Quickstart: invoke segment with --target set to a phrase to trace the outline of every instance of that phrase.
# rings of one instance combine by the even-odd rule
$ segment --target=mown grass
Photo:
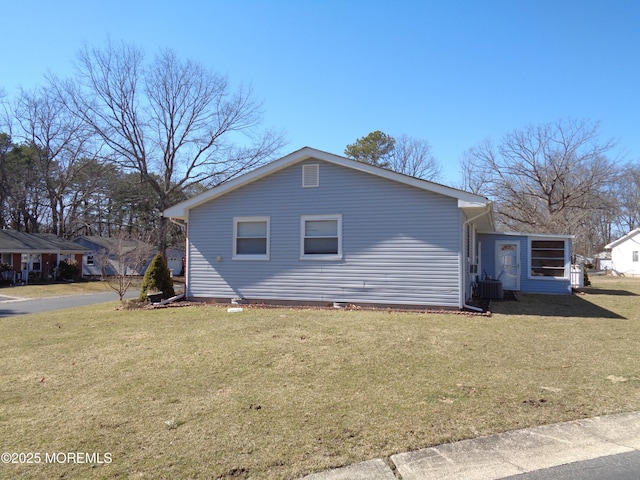
[[[113,459],[110,464],[1,465],[0,478],[225,478],[290,479],[324,469],[450,441],[530,426],[610,413],[640,410],[640,367],[637,354],[640,344],[640,279],[593,279],[595,287],[578,296],[521,296],[519,302],[496,302],[493,317],[479,317],[391,312],[277,309],[246,309],[241,313],[228,313],[224,307],[201,306],[140,311],[120,311],[112,304],[0,320],[0,452],[109,452]]]
[[[4,287],[0,288],[0,296],[24,298],[38,298],[73,295],[87,294],[101,292],[112,291],[106,282],[98,281],[84,281],[80,282],[59,283],[39,284],[31,284],[22,286]]]
[[[118,286],[116,278],[111,278],[111,287],[108,281],[94,280],[75,282],[61,283],[30,284],[22,286],[8,286],[0,288],[0,296],[23,298],[40,298],[66,296],[117,291]],[[174,277],[174,286],[177,292],[182,292],[184,289],[183,277]],[[140,288],[143,279],[135,277],[129,287],[130,290]]]

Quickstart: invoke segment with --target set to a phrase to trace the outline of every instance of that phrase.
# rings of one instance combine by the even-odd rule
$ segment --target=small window
[[[315,215],[313,216],[303,216],[301,220],[301,257],[307,259],[333,260],[342,258],[342,219],[341,215]]]
[[[24,270],[30,269],[30,271],[40,272],[42,265],[42,254],[22,254],[22,263],[21,267],[23,271]]]
[[[1,260],[2,265],[11,266],[13,266],[13,255],[10,253],[2,253]]]
[[[530,254],[531,268],[530,272],[531,276],[540,277],[546,277],[565,278],[565,262],[566,242],[563,240],[532,240],[530,244]]]
[[[632,262],[638,262],[639,260],[639,252],[637,251],[632,251]]]
[[[262,260],[269,260],[269,226],[270,222],[269,217],[235,217],[234,222],[233,259]]]
[[[319,186],[319,164],[308,164],[302,166],[302,174],[303,188],[310,188]]]
[[[87,265],[92,266],[94,265],[94,255],[87,255]]]

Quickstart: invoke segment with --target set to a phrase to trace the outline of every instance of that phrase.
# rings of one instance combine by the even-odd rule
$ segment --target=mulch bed
[[[344,307],[340,308],[336,308],[331,305],[324,306],[286,305],[259,303],[245,303],[238,305],[227,303],[201,302],[193,301],[177,301],[175,302],[163,305],[158,304],[130,307],[117,307],[120,309],[143,309],[148,310],[168,308],[176,308],[192,306],[205,306],[223,308],[228,308],[239,307],[245,309],[282,309],[305,310],[341,310],[354,311],[359,310],[363,311],[394,312],[399,312],[423,314],[445,314],[454,315],[491,317],[492,314],[487,307],[483,312],[478,312],[467,310],[406,308],[400,307],[380,307],[362,306],[354,304],[348,304]]]

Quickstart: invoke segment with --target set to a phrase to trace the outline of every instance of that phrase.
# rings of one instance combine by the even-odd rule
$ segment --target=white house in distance
[[[617,275],[640,275],[640,228],[638,228],[605,246],[605,249],[611,251],[612,274]]]
[[[571,293],[570,274],[571,236],[494,232],[492,203],[484,197],[306,147],[165,210],[164,216],[184,225],[187,235],[186,268],[186,298],[227,301],[235,299],[259,302],[276,302],[431,306],[466,309],[476,281],[491,278],[502,283],[504,289],[536,293]]]

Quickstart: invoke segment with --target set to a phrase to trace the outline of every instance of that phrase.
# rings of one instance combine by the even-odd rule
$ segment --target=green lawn
[[[0,296],[24,298],[37,298],[85,294],[99,292],[113,291],[106,282],[96,281],[85,281],[87,282],[65,283],[35,284],[22,286],[6,287],[0,288]]]
[[[519,301],[495,302],[492,317],[353,310],[247,309],[241,313],[228,313],[224,307],[203,306],[137,311],[115,310],[116,303],[44,314],[0,319],[0,452],[40,452],[41,464],[21,465],[0,464],[0,478],[223,478],[290,479],[321,470],[436,444],[523,427],[611,413],[640,410],[640,279],[595,278],[587,294],[571,296],[521,296]],[[79,452],[109,454],[111,464],[44,463],[46,452]]]

